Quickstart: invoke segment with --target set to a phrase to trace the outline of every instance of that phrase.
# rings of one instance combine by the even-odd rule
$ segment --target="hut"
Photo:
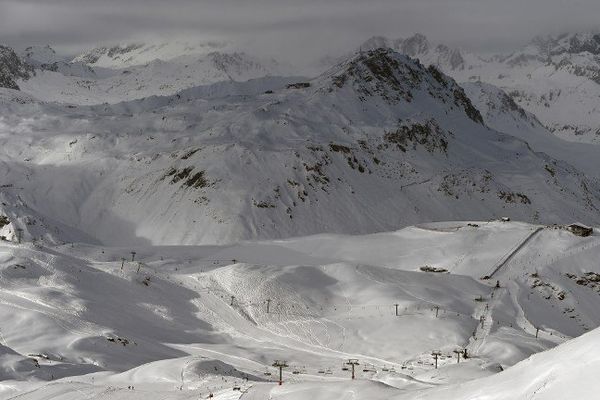
[[[578,223],[576,224],[572,224],[567,226],[567,230],[575,235],[583,237],[587,237],[592,235],[593,233],[593,228]]]

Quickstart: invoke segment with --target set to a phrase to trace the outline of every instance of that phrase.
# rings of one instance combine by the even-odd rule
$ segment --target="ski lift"
[[[365,364],[365,367],[363,368],[363,372],[377,372],[372,364]]]
[[[348,366],[344,363],[342,365],[342,371],[349,371],[349,370]]]
[[[296,369],[295,368],[292,372],[292,374],[297,375],[301,373],[300,370]]]
[[[267,371],[269,370],[267,368],[264,373],[265,376],[271,376],[271,372]]]
[[[326,375],[332,375],[333,373],[329,367],[325,372]]]
[[[385,365],[382,369],[383,372],[389,372],[389,367],[388,369]]]
[[[318,372],[320,374],[325,374],[325,370],[323,369],[319,369]]]

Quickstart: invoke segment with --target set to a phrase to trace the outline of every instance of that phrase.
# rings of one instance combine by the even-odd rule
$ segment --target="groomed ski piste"
[[[392,232],[358,236],[325,234],[281,240],[243,242],[220,246],[171,246],[111,247],[74,242],[51,246],[36,242],[0,241],[0,342],[0,398],[26,400],[57,399],[251,399],[526,399],[593,398],[600,387],[592,375],[600,366],[599,341],[600,236],[579,237],[563,227],[496,221],[433,222]],[[278,370],[271,365],[284,360],[283,385],[278,385]],[[357,359],[356,380],[351,380],[348,359]],[[431,353],[439,353],[437,370]]]

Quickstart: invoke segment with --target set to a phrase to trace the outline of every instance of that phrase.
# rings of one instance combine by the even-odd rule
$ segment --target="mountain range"
[[[537,38],[514,54],[483,57],[444,45],[432,45],[423,34],[403,39],[371,38],[348,54],[333,54],[305,70],[251,54],[226,42],[125,43],[98,47],[66,60],[49,46],[31,46],[20,51],[0,46],[0,317],[0,399],[199,399],[339,399],[478,398],[511,399],[592,398],[598,389],[591,372],[597,363],[599,270],[597,226],[600,222],[600,174],[595,114],[599,40],[593,33]],[[286,365],[284,386],[275,386],[276,365]],[[358,380],[349,380],[349,360],[359,360]]]

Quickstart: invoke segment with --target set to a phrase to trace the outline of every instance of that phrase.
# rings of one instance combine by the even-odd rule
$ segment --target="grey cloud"
[[[400,37],[419,32],[426,34],[433,40],[480,51],[502,51],[522,45],[537,34],[596,29],[600,3],[595,0],[413,0],[196,0],[0,0],[0,41],[16,47],[21,47],[32,44],[50,44],[63,51],[78,51],[98,44],[142,39],[147,36],[192,36],[231,39],[240,42],[246,42],[263,52],[283,53],[298,57],[351,48],[370,36],[379,34]]]

